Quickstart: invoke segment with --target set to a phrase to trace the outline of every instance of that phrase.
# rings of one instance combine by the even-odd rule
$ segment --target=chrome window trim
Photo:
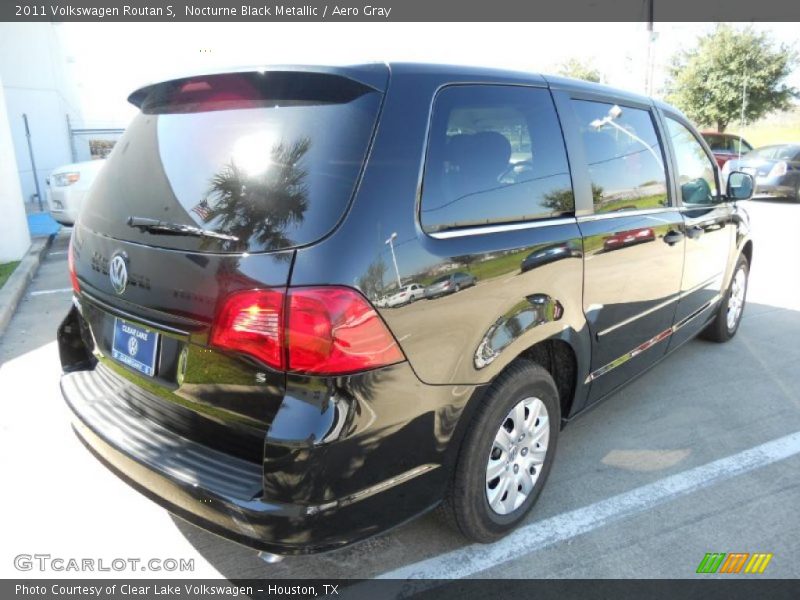
[[[568,217],[566,218],[544,219],[540,220],[496,225],[491,225],[479,226],[435,232],[429,232],[427,235],[436,239],[447,239],[513,231],[532,229],[543,227],[576,224],[576,217]]]
[[[654,214],[662,214],[666,212],[679,210],[674,206],[668,206],[658,208],[630,210],[606,213],[594,213],[578,217],[578,222],[588,222],[607,219],[631,216],[644,216]]]

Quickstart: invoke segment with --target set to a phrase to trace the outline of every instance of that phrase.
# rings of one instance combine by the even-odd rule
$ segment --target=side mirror
[[[752,175],[739,171],[733,171],[728,174],[726,193],[727,198],[731,200],[745,200],[749,199],[753,196],[754,188],[754,181]]]

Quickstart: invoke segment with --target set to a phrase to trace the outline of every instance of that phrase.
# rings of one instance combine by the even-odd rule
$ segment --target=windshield
[[[345,212],[358,179],[378,113],[380,94],[367,86],[339,76],[308,73],[246,73],[187,80],[154,88],[142,103],[142,112],[135,118],[113,152],[91,192],[80,224],[115,238],[172,248],[220,252],[271,251],[311,243],[328,234]],[[138,230],[125,225],[129,216],[156,219],[175,224],[192,226],[239,239],[173,236]]]
[[[433,281],[432,284],[433,285],[439,284],[448,281],[451,277],[451,275],[447,275],[442,277],[441,277]]]
[[[800,146],[790,145],[783,145],[779,146],[768,146],[753,151],[747,156],[778,160],[787,160],[792,161],[798,159],[796,158],[800,151]]]

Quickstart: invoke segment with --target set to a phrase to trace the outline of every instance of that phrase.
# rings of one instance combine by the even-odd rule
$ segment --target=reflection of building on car
[[[716,161],[720,167],[723,167],[727,161],[739,157],[752,151],[753,147],[745,140],[741,137],[733,134],[708,131],[704,131],[702,135],[712,152]]]
[[[457,292],[467,287],[474,286],[477,280],[473,275],[462,272],[455,272],[439,278],[435,280],[425,288],[424,293],[425,298],[430,299],[448,294]]]
[[[395,307],[410,303],[425,296],[425,288],[419,284],[413,283],[404,286],[397,292],[387,298],[385,302],[385,307]]]
[[[755,180],[755,197],[762,197],[785,198],[800,202],[800,144],[783,144],[763,147],[755,150],[740,159],[733,159],[727,162],[723,168],[721,177],[725,180],[731,171],[741,171],[752,175]]]
[[[655,240],[655,233],[652,227],[644,227],[620,232],[607,237],[603,243],[603,248],[608,251]]]
[[[75,223],[82,206],[84,198],[104,164],[104,160],[92,160],[62,166],[55,169],[48,178],[47,201],[50,214],[55,220],[63,225],[71,225]]]

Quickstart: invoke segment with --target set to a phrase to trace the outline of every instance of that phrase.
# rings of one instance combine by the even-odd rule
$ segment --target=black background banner
[[[291,21],[372,22],[477,22],[529,21],[533,22],[626,21],[690,22],[713,21],[744,22],[800,21],[800,3],[795,0],[374,0],[341,0],[335,3],[324,0],[292,0],[272,2],[252,0],[3,0],[0,4],[0,21],[196,21],[287,22]]]
[[[762,598],[773,600],[797,600],[800,584],[795,580],[778,580],[762,579],[759,575],[741,576],[718,577],[700,576],[696,579],[676,580],[643,579],[635,580],[528,580],[474,579],[452,581],[430,580],[281,580],[277,579],[241,580],[120,580],[108,579],[86,580],[0,580],[0,597],[4,600],[27,598],[31,600],[87,600],[91,599],[112,600],[179,600],[183,599],[196,600],[268,599],[295,600],[318,598],[342,600],[375,600],[413,598],[424,600],[483,600],[508,599],[565,600],[576,598],[583,600],[740,600]],[[223,593],[226,587],[236,587],[238,593]],[[136,588],[137,594],[124,592],[125,586]],[[242,593],[241,588],[253,588],[247,593]]]

